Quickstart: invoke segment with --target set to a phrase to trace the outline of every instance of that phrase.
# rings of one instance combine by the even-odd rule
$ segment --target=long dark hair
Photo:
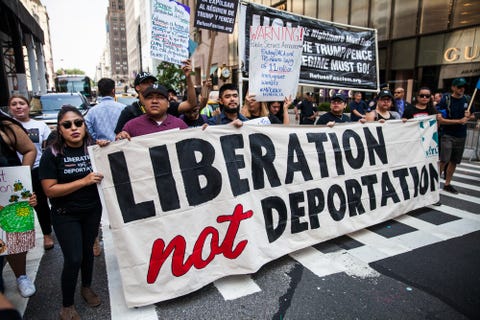
[[[17,126],[27,134],[28,134],[22,124],[2,111],[0,111],[0,131],[5,132],[3,133],[7,134],[7,131],[11,133],[14,138],[13,144],[11,145],[16,145],[16,136],[14,130],[12,129],[12,125],[16,125]]]
[[[64,117],[67,112],[73,112],[84,120],[82,113],[75,107],[71,105],[63,105],[58,113],[57,118],[57,124],[56,135],[50,145],[52,152],[55,156],[59,154],[64,156],[64,150],[66,145],[63,136],[59,133],[60,123],[61,119]],[[93,141],[86,128],[85,129],[85,136],[83,139],[83,146],[86,152],[89,145],[93,144]],[[85,122],[83,126],[86,126]]]

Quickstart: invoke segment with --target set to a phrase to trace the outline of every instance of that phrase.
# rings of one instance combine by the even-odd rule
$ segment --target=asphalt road
[[[104,225],[103,236],[104,252],[95,261],[94,288],[103,300],[101,307],[89,308],[77,294],[76,306],[83,319],[315,319],[480,319],[480,188],[480,162],[465,162],[457,169],[453,183],[460,192],[459,196],[441,192],[441,207],[430,206],[406,214],[393,220],[295,252],[267,264],[254,274],[221,279],[191,294],[143,308],[128,309],[125,305],[108,227]],[[60,276],[63,258],[57,244],[53,250],[44,253],[40,246],[29,253],[28,274],[35,278],[37,293],[29,299],[21,298],[17,293],[10,267],[5,267],[6,294],[24,315],[24,319],[57,319],[61,303]]]

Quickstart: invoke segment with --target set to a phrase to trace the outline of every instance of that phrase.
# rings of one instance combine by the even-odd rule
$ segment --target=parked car
[[[115,100],[120,103],[127,105],[131,105],[132,103],[138,99],[136,93],[123,93],[119,94],[116,94],[115,96]]]
[[[63,105],[71,105],[76,107],[85,115],[90,107],[90,105],[86,98],[80,93],[48,93],[43,95],[37,95],[32,98],[30,102],[31,107],[30,114],[33,119],[44,121],[48,125],[53,128],[57,123],[57,114]]]

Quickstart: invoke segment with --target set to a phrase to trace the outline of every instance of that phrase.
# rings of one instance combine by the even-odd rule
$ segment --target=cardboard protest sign
[[[294,251],[391,219],[411,210],[437,202],[439,198],[438,141],[435,118],[431,117],[418,121],[336,125],[332,128],[320,126],[280,126],[246,125],[241,128],[223,125],[153,134],[115,142],[104,148],[94,146],[89,149],[94,169],[105,174],[100,189],[109,218],[126,301],[128,307],[141,306],[185,295],[227,275],[253,273],[266,263]]]
[[[0,255],[5,255],[24,252],[27,251],[35,246],[34,213],[33,209],[28,202],[32,192],[31,174],[29,166],[17,166],[15,167],[0,167]]]
[[[379,84],[377,56],[377,35],[375,29],[362,28],[313,19],[288,12],[250,3],[242,3],[240,8],[239,31],[239,53],[244,69],[244,77],[252,80],[249,60],[255,57],[249,54],[252,41],[250,33],[251,27],[263,26],[268,27],[287,27],[291,28],[304,27],[304,37],[302,57],[302,62],[299,79],[299,84],[346,89],[360,89],[364,91],[378,91]]]
[[[255,94],[256,101],[281,101],[286,97],[295,97],[297,92],[298,84],[298,79],[300,70],[304,31],[303,28],[294,28],[270,26],[252,26],[250,30],[250,73],[249,90],[250,94]]]
[[[187,6],[172,0],[152,0],[151,35],[151,42],[150,49],[151,57],[164,61],[180,65],[182,65],[182,61],[188,59],[189,55],[189,30],[190,8]]]
[[[197,0],[197,4],[194,25],[195,27],[226,33],[232,33],[234,29],[236,13],[237,12],[238,0]]]

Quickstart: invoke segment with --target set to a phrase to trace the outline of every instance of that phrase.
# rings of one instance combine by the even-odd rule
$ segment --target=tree
[[[170,88],[175,90],[178,92],[183,93],[186,88],[186,79],[184,74],[180,66],[165,61],[160,63],[157,67],[157,75],[158,83],[161,84],[170,89]]]
[[[72,69],[66,69],[60,68],[62,69],[58,69],[56,72],[57,75],[85,75],[85,72],[81,70],[76,68]]]

